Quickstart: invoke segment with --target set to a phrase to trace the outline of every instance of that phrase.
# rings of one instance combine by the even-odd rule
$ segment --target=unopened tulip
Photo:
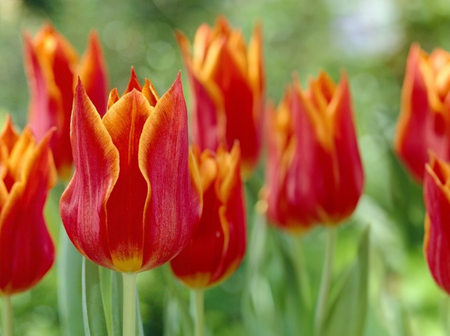
[[[242,158],[242,168],[244,175],[248,175],[257,163],[261,145],[262,117],[264,107],[265,91],[265,79],[262,55],[262,38],[261,27],[257,24],[250,42],[247,46],[240,30],[232,30],[225,18],[219,17],[213,27],[204,24],[199,27],[195,36],[192,55],[190,51],[189,40],[179,31],[176,35],[190,79],[193,103],[192,118],[193,142],[199,146],[201,150],[208,149],[216,151],[220,144],[231,149],[236,139],[240,142]]]
[[[75,81],[77,75],[81,76],[87,93],[101,116],[106,112],[108,81],[106,68],[100,44],[96,33],[91,33],[88,48],[83,58],[79,60],[77,53],[66,39],[62,36],[50,25],[45,25],[33,39],[25,34],[25,64],[31,97],[29,109],[29,120],[31,128],[39,141],[50,128],[56,127],[56,131],[52,139],[51,146],[59,175],[63,178],[69,178],[72,170],[72,156],[69,133]]]
[[[235,144],[230,154],[220,147],[216,155],[206,149],[202,154],[198,151],[195,153],[200,172],[204,203],[203,212],[197,228],[188,246],[175,258],[170,263],[175,276],[189,287],[195,289],[202,289],[216,285],[231,276],[240,264],[244,256],[246,247],[246,227],[245,210],[240,172],[240,152],[239,145]]]
[[[436,49],[429,55],[420,49],[417,44],[412,44],[408,58],[402,91],[401,112],[397,126],[394,146],[398,155],[416,181],[423,183],[424,177],[425,165],[428,161],[428,150],[433,150],[437,156],[446,161],[450,161],[450,54],[442,49]]]
[[[142,88],[133,71],[130,83],[123,96],[119,97],[116,89],[111,91],[108,110],[102,119],[89,98],[80,80],[76,88],[71,125],[71,139],[75,168],[75,173],[61,199],[60,206],[61,217],[69,238],[80,253],[99,265],[124,273],[134,273],[158,267],[174,257],[187,246],[191,238],[194,227],[198,222],[201,210],[202,199],[197,168],[193,155],[189,154],[187,122],[187,115],[180,74],[169,90],[160,99],[148,79]]]
[[[297,80],[292,87],[288,88],[276,114],[273,108],[269,110],[268,135],[269,141],[267,183],[268,217],[274,224],[291,231],[302,232],[316,223],[331,225],[338,224],[352,214],[362,193],[364,177],[354,127],[353,112],[347,77],[344,73],[337,86],[328,75],[322,72],[316,80],[310,80],[308,90],[303,90]]]
[[[37,145],[29,128],[25,129],[20,135],[16,132],[8,118],[4,128],[0,135],[0,296],[8,296],[28,290],[37,284],[49,270],[53,264],[55,254],[53,241],[47,228],[43,214],[44,205],[49,191],[56,182],[57,176],[49,144],[53,131],[49,131]]]
[[[450,294],[450,191],[450,165],[439,159],[432,153],[430,160],[430,164],[426,164],[424,183],[424,200],[427,213],[425,221],[425,228],[424,251],[428,266],[434,279],[441,288]]]

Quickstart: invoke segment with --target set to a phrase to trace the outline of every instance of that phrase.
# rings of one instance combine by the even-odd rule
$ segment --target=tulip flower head
[[[77,73],[81,76],[87,93],[96,107],[98,112],[102,115],[106,112],[108,82],[106,68],[100,44],[96,33],[91,33],[88,48],[81,62],[77,53],[67,40],[62,36],[50,25],[45,25],[33,39],[26,33],[25,38],[25,64],[31,97],[29,109],[29,120],[31,128],[39,141],[51,127],[56,127],[56,131],[52,139],[51,147],[59,174],[62,178],[69,178],[72,170],[72,156],[69,133],[75,81]]]
[[[424,251],[428,266],[434,279],[441,288],[450,294],[450,191],[450,165],[439,159],[432,153],[430,156],[430,162],[426,164],[424,184],[424,200],[427,212],[425,222],[425,228]]]
[[[148,79],[142,88],[133,70],[127,91],[119,98],[116,88],[111,92],[108,110],[102,119],[89,98],[80,80],[76,88],[71,125],[71,139],[75,168],[75,173],[61,199],[60,206],[61,217],[69,238],[80,253],[99,265],[121,272],[133,273],[158,267],[176,256],[188,243],[200,216],[202,201],[198,173],[193,155],[189,154],[186,107],[179,75],[170,89],[160,99]]]
[[[398,155],[416,181],[422,183],[424,179],[425,165],[428,161],[428,152],[430,148],[439,157],[446,161],[450,161],[450,54],[442,49],[436,49],[429,55],[420,49],[417,44],[413,44],[410,49],[402,91],[401,111],[397,125],[394,148]]]
[[[30,129],[26,128],[20,135],[16,132],[9,117],[0,136],[0,292],[0,296],[7,296],[25,291],[36,285],[44,276],[53,265],[55,254],[53,241],[48,231],[43,214],[44,205],[49,191],[56,183],[57,175],[49,145],[53,131],[49,131],[37,145]]]
[[[260,25],[256,25],[251,41],[247,47],[240,30],[232,30],[225,18],[219,16],[213,28],[204,23],[199,27],[196,33],[193,45],[193,53],[190,52],[189,39],[179,31],[176,35],[190,79],[193,103],[192,116],[193,142],[199,146],[200,150],[209,149],[216,151],[220,144],[231,149],[236,139],[240,142],[242,158],[242,168],[244,175],[248,175],[257,163],[261,145],[262,112],[264,108],[265,82],[262,54],[262,34]]]
[[[310,80],[308,89],[304,92],[297,79],[287,91],[275,114],[274,108],[269,108],[268,136],[269,140],[267,182],[268,217],[274,224],[294,232],[302,232],[316,223],[331,225],[339,223],[351,215],[355,208],[362,192],[364,177],[355,133],[351,100],[346,74],[344,72],[337,86],[328,75],[322,72],[316,80]]]
[[[245,210],[240,172],[240,147],[236,143],[230,153],[220,147],[216,155],[208,149],[201,153],[196,148],[195,155],[199,168],[203,192],[204,208],[199,224],[188,246],[175,258],[170,263],[175,276],[190,288],[201,289],[213,286],[225,280],[235,272],[244,257],[246,246],[246,227]]]

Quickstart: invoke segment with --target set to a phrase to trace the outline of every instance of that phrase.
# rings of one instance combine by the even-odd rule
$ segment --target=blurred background
[[[0,0],[0,118],[10,112],[15,123],[22,127],[27,123],[28,91],[23,65],[23,31],[34,33],[48,20],[73,44],[80,54],[85,50],[89,30],[96,29],[99,33],[110,75],[110,86],[124,91],[132,64],[142,82],[145,76],[151,79],[160,94],[166,91],[183,65],[173,33],[174,28],[181,30],[192,40],[196,29],[202,22],[213,24],[217,15],[224,14],[234,27],[241,27],[248,41],[254,24],[259,20],[263,24],[265,62],[267,77],[267,97],[278,103],[295,70],[303,83],[323,69],[337,81],[343,68],[348,72],[356,115],[357,131],[366,177],[365,193],[352,219],[340,227],[336,258],[335,273],[337,278],[355,257],[361,228],[369,224],[371,228],[371,247],[369,289],[369,307],[364,336],[401,335],[435,336],[447,334],[450,302],[434,283],[427,268],[422,251],[424,211],[421,187],[413,182],[392,151],[392,142],[400,106],[400,95],[408,49],[415,40],[428,52],[438,46],[450,51],[450,2],[443,0],[255,0],[242,1],[179,0]],[[311,284],[311,297],[316,297],[323,258],[325,235],[320,227],[300,238],[294,238],[269,227],[262,238],[251,231],[249,253],[259,253],[259,263],[264,265],[250,282],[248,270],[255,258],[247,258],[239,271],[223,284],[205,293],[207,335],[264,335],[271,336],[300,335],[285,326],[290,324],[289,320],[300,319],[301,312],[285,303],[290,290],[285,281],[294,271],[285,260],[295,260],[295,240],[301,239]],[[189,292],[171,277],[169,268],[165,267],[140,275],[138,281],[145,335],[189,335]],[[56,290],[56,272],[54,268],[39,285],[31,291],[13,298],[16,330],[17,335],[60,335]],[[256,229],[261,218],[254,217],[253,206],[263,181],[264,156],[256,177],[246,186],[249,226]],[[53,192],[47,206],[46,213],[55,240],[61,225],[58,212],[59,185]],[[245,295],[257,296],[257,307],[248,304]],[[189,105],[189,92],[187,78],[183,76],[186,97]]]

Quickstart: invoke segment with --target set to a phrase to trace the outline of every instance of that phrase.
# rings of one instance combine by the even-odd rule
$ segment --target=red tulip
[[[8,119],[0,136],[0,291],[0,295],[7,296],[25,291],[36,285],[53,265],[55,253],[53,241],[48,231],[43,214],[44,205],[49,191],[56,182],[57,176],[49,144],[53,131],[49,131],[43,138],[40,143],[36,144],[30,129],[26,128],[19,136]]]
[[[190,79],[193,99],[192,120],[193,140],[202,150],[209,149],[216,151],[219,145],[223,145],[229,148],[233,146],[235,140],[239,140],[241,146],[243,174],[248,175],[257,163],[261,145],[261,131],[264,102],[265,80],[262,56],[262,34],[260,25],[256,26],[251,41],[247,47],[240,30],[232,30],[225,18],[219,16],[213,28],[205,24],[199,27],[195,36],[192,56],[190,51],[189,40],[179,31],[176,35]]]
[[[239,145],[235,144],[229,154],[220,147],[216,155],[206,149],[201,155],[199,151],[195,152],[198,165],[200,169],[200,174],[203,191],[204,208],[199,224],[188,246],[175,258],[170,263],[175,276],[189,287],[199,289],[213,286],[225,280],[235,272],[244,257],[246,245],[246,227],[245,210],[240,172],[240,152]]]
[[[434,279],[441,288],[450,294],[450,191],[450,165],[438,159],[433,153],[430,158],[430,163],[426,165],[425,169],[424,190],[424,199],[427,213],[425,221],[425,228],[424,251],[429,268]]]
[[[50,128],[56,127],[56,131],[52,139],[51,146],[55,160],[56,166],[61,177],[69,178],[72,170],[72,156],[69,132],[73,98],[73,92],[76,75],[80,75],[85,85],[86,91],[96,107],[98,112],[102,115],[106,112],[107,94],[107,72],[100,44],[96,33],[91,33],[88,48],[82,60],[78,61],[78,55],[69,42],[54,29],[50,24],[42,28],[35,38],[25,35],[25,64],[30,89],[31,99],[29,110],[29,119],[31,128],[39,141]]]
[[[401,113],[398,121],[394,145],[397,153],[413,177],[419,182],[423,182],[424,177],[425,165],[428,161],[428,149],[433,150],[439,158],[450,161],[450,54],[442,49],[436,49],[429,55],[420,49],[419,45],[413,43],[408,57],[406,71],[402,91]]]
[[[171,88],[159,99],[148,79],[142,89],[133,71],[130,83],[123,96],[119,99],[116,88],[110,95],[110,107],[102,119],[86,93],[80,80],[76,88],[71,126],[71,140],[75,166],[75,173],[61,199],[60,210],[64,226],[70,239],[79,252],[97,264],[117,271],[131,273],[152,269],[165,263],[177,255],[188,243],[201,212],[201,196],[198,173],[193,155],[189,155],[186,108],[179,74]]]
[[[276,225],[292,231],[302,231],[319,222],[330,225],[339,223],[351,215],[355,208],[362,192],[364,177],[354,127],[352,107],[347,77],[344,73],[339,84],[335,84],[327,74],[321,73],[317,80],[310,80],[309,87],[305,92],[297,81],[287,90],[276,114],[273,108],[269,110],[269,147],[267,180],[268,202],[268,216]]]

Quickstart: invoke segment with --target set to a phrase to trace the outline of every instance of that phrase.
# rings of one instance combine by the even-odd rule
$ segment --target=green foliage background
[[[450,2],[443,0],[250,0],[246,1],[176,0],[132,0],[128,1],[96,0],[0,0],[0,116],[11,113],[15,122],[22,127],[26,124],[28,92],[23,66],[22,47],[22,31],[36,32],[44,22],[49,21],[82,53],[86,45],[88,32],[93,28],[99,32],[109,70],[111,87],[125,88],[131,65],[135,66],[138,76],[150,78],[160,94],[168,88],[183,65],[173,34],[173,29],[180,29],[192,39],[196,29],[203,21],[212,24],[217,15],[224,13],[235,27],[241,27],[248,39],[256,20],[263,23],[268,98],[278,101],[293,72],[297,72],[304,84],[322,68],[330,73],[335,80],[339,79],[341,69],[347,69],[356,111],[357,132],[366,176],[365,193],[353,218],[340,228],[336,257],[336,281],[344,269],[354,260],[362,226],[371,225],[371,246],[369,296],[369,307],[364,336],[397,335],[444,335],[448,327],[448,300],[431,279],[422,252],[424,210],[421,187],[412,182],[392,151],[392,141],[400,105],[400,94],[407,54],[411,43],[416,40],[427,52],[438,46],[450,50]],[[248,282],[248,275],[253,259],[248,258],[241,269],[228,281],[206,293],[206,317],[209,335],[257,335],[258,317],[281,335],[288,335],[289,328],[279,327],[302,317],[299,310],[283,301],[291,293],[287,281],[294,271],[293,266],[284,260],[297,261],[295,246],[298,240],[269,227],[261,248],[250,244],[250,253],[259,253],[264,265],[258,282]],[[186,335],[190,325],[188,291],[172,278],[168,267],[140,275],[138,280],[145,335],[172,335]],[[13,299],[17,335],[60,335],[56,290],[56,272],[54,268],[36,288]],[[307,266],[310,273],[312,298],[316,297],[323,256],[325,237],[324,230],[319,227],[301,239]],[[257,175],[246,185],[249,227],[259,227],[261,220],[253,216],[253,205],[263,179],[264,161],[263,157]],[[53,236],[57,237],[61,225],[58,213],[60,186],[53,191],[46,210]],[[243,298],[250,286],[260,305],[255,313]],[[188,83],[183,75],[187,100],[189,96]],[[276,302],[286,303],[282,312]]]

